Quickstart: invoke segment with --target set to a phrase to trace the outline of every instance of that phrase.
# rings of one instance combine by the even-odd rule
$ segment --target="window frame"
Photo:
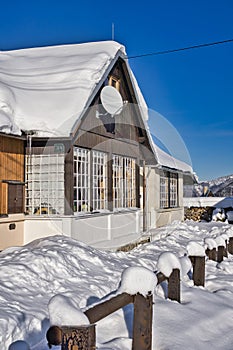
[[[86,213],[95,211],[99,211],[108,209],[107,188],[108,184],[107,171],[107,153],[97,150],[90,150],[85,148],[74,146],[74,196],[73,205],[74,213]],[[84,170],[81,175],[78,171],[79,169]],[[83,156],[83,160],[81,161],[77,158]]]
[[[179,205],[179,193],[178,186],[179,178],[178,173],[172,172],[166,170],[162,170],[160,174],[160,209],[166,209],[177,208]]]
[[[26,212],[33,215],[63,215],[65,210],[64,202],[65,190],[65,182],[64,178],[65,170],[65,153],[49,153],[43,154],[26,154],[26,185],[25,208]]]
[[[136,159],[132,157],[128,157],[120,155],[114,154],[112,156],[112,167],[113,189],[113,210],[118,210],[122,208],[132,208],[136,207],[136,165]]]

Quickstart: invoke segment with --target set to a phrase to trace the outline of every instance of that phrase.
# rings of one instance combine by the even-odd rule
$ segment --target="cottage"
[[[35,239],[56,234],[65,234],[94,246],[102,248],[115,248],[139,239],[141,235],[151,229],[168,223],[175,219],[183,220],[183,175],[193,171],[188,165],[175,159],[155,146],[147,125],[147,108],[139,87],[127,61],[124,47],[118,43],[111,41],[29,49],[0,53],[1,70],[0,75],[0,153],[1,161],[0,184],[1,208],[0,229],[0,250],[11,245],[24,244]]]

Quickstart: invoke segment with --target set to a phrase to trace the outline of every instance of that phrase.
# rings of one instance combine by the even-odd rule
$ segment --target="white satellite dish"
[[[120,114],[123,108],[123,102],[122,97],[118,90],[115,88],[111,86],[105,86],[102,90],[100,96],[101,101],[104,108],[109,114],[114,115]]]

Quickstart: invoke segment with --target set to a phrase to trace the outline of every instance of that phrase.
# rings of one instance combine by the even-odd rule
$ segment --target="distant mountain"
[[[220,197],[233,196],[233,174],[227,176],[219,177],[219,178],[208,181],[199,182],[198,184],[194,185],[194,189],[193,191],[194,196],[215,196]]]

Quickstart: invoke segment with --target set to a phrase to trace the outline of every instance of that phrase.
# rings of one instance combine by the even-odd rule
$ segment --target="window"
[[[178,175],[174,173],[170,173],[170,207],[177,207],[178,205]]]
[[[136,170],[136,163],[135,159],[127,157],[123,157],[118,155],[113,155],[113,205],[114,209],[121,208],[128,208],[136,206],[136,186],[135,188],[136,183],[135,179],[136,173],[135,168]]]
[[[124,204],[123,189],[123,157],[117,155],[113,155],[113,169],[112,167],[113,173],[113,208],[123,208]]]
[[[110,76],[109,79],[108,83],[109,85],[114,87],[115,88],[119,91],[120,89],[120,80],[113,76]]]
[[[39,215],[43,214],[47,215],[54,214],[64,214],[64,154],[41,154],[37,155],[33,154],[26,156],[26,178],[27,182],[26,193],[26,211],[31,214],[35,214]]]
[[[125,207],[135,207],[136,205],[136,195],[135,176],[135,172],[136,164],[135,159],[134,159],[126,157],[124,159],[124,165],[125,193]]]
[[[160,177],[160,208],[168,208],[169,206],[169,178],[167,172],[164,172]]]
[[[106,153],[94,150],[95,151],[90,151],[86,149],[75,147],[74,150],[74,212],[89,212],[95,210],[100,210],[107,209],[107,169],[106,165],[107,161],[107,155]]]
[[[170,208],[177,207],[178,205],[178,174],[169,172],[167,171],[163,171],[160,176],[160,208]]]
[[[90,167],[89,152],[87,149],[75,148],[74,151],[74,212],[83,212],[90,211],[90,190],[89,181]]]
[[[93,210],[96,210],[107,209],[107,173],[106,169],[107,157],[106,153],[101,152],[97,151],[93,151],[92,154],[93,170],[92,174],[93,182]]]

